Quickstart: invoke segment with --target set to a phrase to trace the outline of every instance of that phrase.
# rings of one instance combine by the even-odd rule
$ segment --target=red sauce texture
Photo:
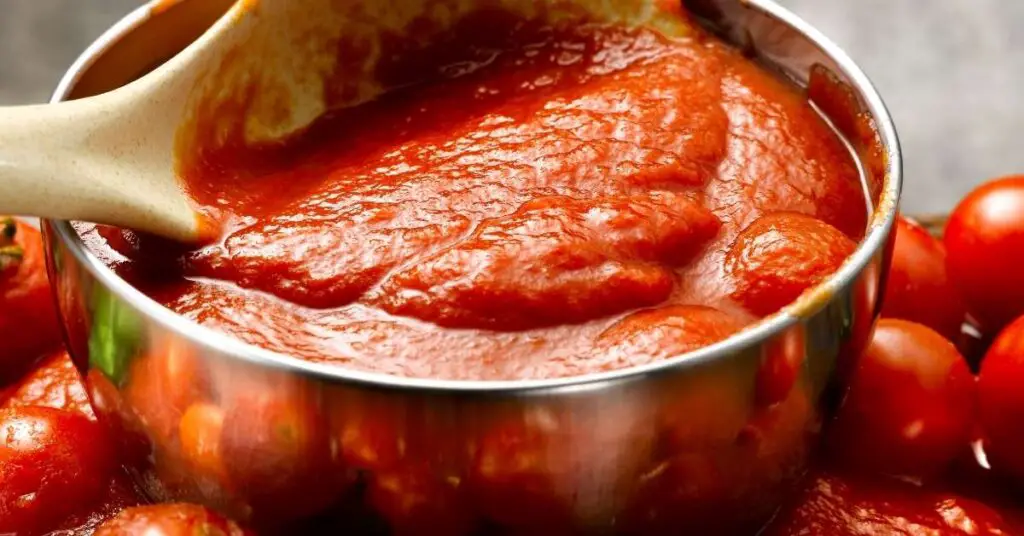
[[[669,38],[653,30],[591,24],[561,28],[492,23],[464,25],[436,48],[383,64],[378,77],[394,88],[373,102],[333,112],[285,142],[254,147],[238,143],[202,153],[185,171],[189,192],[199,204],[228,217],[224,240],[197,251],[183,252],[121,230],[80,226],[88,245],[136,286],[178,313],[253,344],[306,359],[403,376],[454,379],[521,379],[561,377],[617,369],[671,357],[660,345],[643,342],[692,329],[702,345],[712,343],[778,309],[778,304],[736,302],[737,283],[726,268],[726,255],[738,235],[761,216],[779,212],[803,214],[855,242],[864,234],[867,212],[858,171],[847,148],[807,102],[805,94],[698,30],[684,38]]]

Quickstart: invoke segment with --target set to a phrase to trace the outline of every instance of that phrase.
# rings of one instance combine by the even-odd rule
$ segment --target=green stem
[[[0,272],[3,272],[21,262],[24,252],[22,248],[15,242],[17,231],[17,226],[15,220],[10,217],[4,217],[0,219]]]

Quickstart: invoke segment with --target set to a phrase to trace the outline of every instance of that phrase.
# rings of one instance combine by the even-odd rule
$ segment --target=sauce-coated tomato
[[[6,397],[0,397],[0,409],[29,406],[42,406],[65,410],[84,415],[91,419],[95,417],[85,386],[79,373],[65,350],[61,350],[47,358],[17,384]]]
[[[804,292],[822,281],[838,269],[857,245],[839,230],[824,222],[805,215],[793,213],[774,213],[758,219],[741,233],[726,255],[725,266],[734,286],[732,297],[752,312],[762,316],[771,314],[792,302]]]
[[[851,380],[849,390],[830,432],[830,447],[839,462],[865,471],[911,477],[931,477],[945,469],[970,442],[975,406],[975,380],[963,358],[952,343],[926,326],[897,319],[882,319],[877,325],[873,339],[859,362]]]
[[[65,517],[92,506],[106,488],[116,463],[114,452],[102,427],[81,414],[45,407],[25,407],[0,410],[0,533],[31,534],[45,533],[59,525]]]
[[[141,506],[126,509],[100,526],[93,536],[130,536],[137,535],[182,536],[242,536],[251,534],[232,521],[204,507],[190,504],[159,504],[161,505]]]
[[[897,221],[895,245],[881,315],[886,318],[898,318],[926,325],[954,342],[959,340],[962,326],[966,319],[966,309],[960,294],[947,272],[947,255],[944,245],[916,222],[902,216]]]
[[[27,370],[32,361],[57,348],[62,342],[60,330],[47,276],[41,236],[36,228],[7,216],[0,216],[0,383],[11,380]]]
[[[948,265],[950,274],[962,292],[970,312],[988,333],[994,333],[1024,312],[1024,247],[1024,175],[994,180],[979,187],[962,200],[950,216],[944,235],[944,242],[948,252]]]
[[[873,535],[954,536],[1009,536],[1016,533],[997,511],[981,503],[955,494],[928,490],[900,482],[881,479],[867,480],[862,477],[838,476],[825,472],[819,472],[810,478],[806,487],[793,505],[784,509],[763,534],[767,536],[863,536]]]
[[[994,470],[1013,476],[1024,484],[1024,316],[1007,326],[993,343],[984,357],[978,383],[979,415],[984,435],[984,446]]]

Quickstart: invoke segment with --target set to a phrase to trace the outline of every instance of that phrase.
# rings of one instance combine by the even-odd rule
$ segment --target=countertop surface
[[[1019,128],[1024,130],[1024,99],[1020,96],[1024,83],[1024,34],[1018,30],[1024,23],[1024,2],[999,0],[779,0],[806,18],[848,51],[874,80],[895,118],[904,149],[906,178],[904,209],[908,211],[947,211],[957,198],[980,181],[990,177],[1024,171],[1024,146],[1015,138]],[[116,19],[141,3],[137,0],[0,0],[0,105],[45,101],[61,74],[84,47]]]

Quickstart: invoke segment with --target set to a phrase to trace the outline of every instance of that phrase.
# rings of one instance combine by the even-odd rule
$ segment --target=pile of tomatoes
[[[1017,263],[1024,260],[1024,176],[990,181],[968,196],[950,216],[942,241],[908,218],[899,219],[882,317],[850,380],[849,389],[827,434],[824,458],[801,492],[766,529],[768,535],[923,534],[1015,534],[1024,532],[1024,504],[1015,504],[1016,490],[1024,490],[1024,267]],[[85,383],[63,348],[44,266],[39,231],[9,218],[0,222],[0,534],[33,535],[55,532],[72,535],[201,534],[246,534],[246,529],[203,506],[185,504],[149,505],[123,472],[111,436],[96,418]]]

